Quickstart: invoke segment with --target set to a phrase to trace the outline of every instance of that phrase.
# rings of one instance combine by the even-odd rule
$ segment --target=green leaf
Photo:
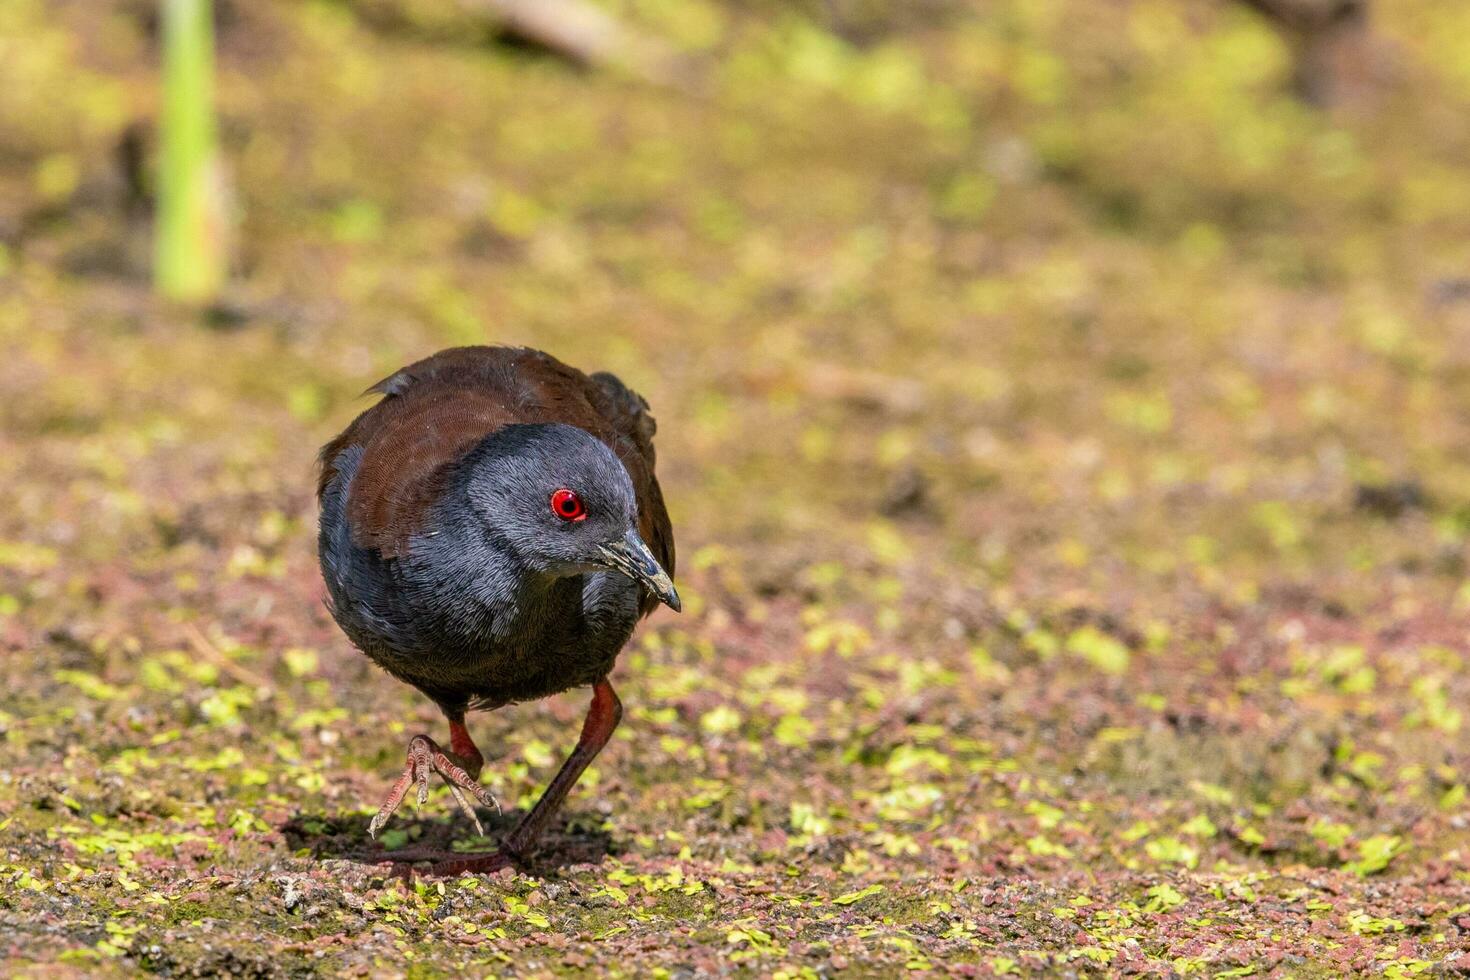
[[[1347,868],[1362,876],[1367,876],[1384,870],[1401,850],[1401,838],[1396,835],[1376,835],[1358,843],[1359,859],[1347,864]]]
[[[841,906],[847,906],[884,891],[884,886],[880,884],[873,884],[862,889],[846,893],[833,899],[831,903]]]

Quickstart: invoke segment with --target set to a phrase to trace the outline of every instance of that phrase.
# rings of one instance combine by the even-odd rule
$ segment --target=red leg
[[[452,754],[457,757],[465,771],[474,778],[478,778],[483,766],[484,759],[470,735],[464,721],[463,714],[449,716]]]
[[[508,866],[513,860],[527,855],[584,771],[610,739],[622,717],[622,705],[609,681],[605,678],[594,684],[593,697],[578,743],[542,796],[522,821],[502,842],[502,852],[478,857],[443,862],[434,866],[431,873],[438,875],[455,875],[464,871],[477,872],[495,871]]]

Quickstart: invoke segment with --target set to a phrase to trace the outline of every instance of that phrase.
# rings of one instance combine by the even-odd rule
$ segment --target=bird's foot
[[[488,874],[505,869],[519,866],[521,862],[517,856],[502,850],[493,853],[462,857],[435,863],[429,870],[428,875],[436,877],[454,877],[466,872],[477,874],[481,873]]]
[[[469,793],[481,804],[501,812],[498,801],[468,773],[455,757],[444,751],[429,736],[417,735],[409,743],[406,764],[402,774],[393,786],[380,809],[369,824],[368,833],[374,839],[401,804],[411,785],[418,785],[417,802],[420,807],[427,801],[430,773],[437,773],[444,779],[461,810],[470,818],[478,834],[483,836],[484,832],[472,805],[465,794]]]

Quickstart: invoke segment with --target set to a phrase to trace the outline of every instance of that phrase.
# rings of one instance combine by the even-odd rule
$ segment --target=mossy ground
[[[1003,0],[968,14],[938,2],[921,18],[870,5],[615,4],[683,52],[691,83],[674,91],[467,38],[451,24],[365,18],[348,3],[235,3],[221,36],[221,127],[241,212],[236,284],[220,309],[195,317],[149,298],[146,225],[129,205],[112,146],[156,101],[151,45],[132,5],[11,0],[0,6],[0,489],[0,950],[10,974],[821,975],[1104,973],[1331,976],[1464,969],[1470,940],[1468,592],[1463,591],[1470,499],[1470,10],[1430,0],[1378,4],[1379,74],[1372,98],[1326,114],[1291,101],[1287,48],[1250,14],[1215,2]],[[313,553],[313,451],[363,406],[356,393],[404,362],[451,343],[526,343],[625,378],[656,407],[661,474],[679,535],[683,616],[655,615],[614,674],[629,714],[529,873],[403,884],[353,856],[370,848],[363,829],[416,731],[443,735],[432,707],[354,653],[324,613]],[[577,734],[584,693],[472,718],[493,790],[511,811],[531,802]],[[394,822],[386,846],[486,848],[442,792]]]

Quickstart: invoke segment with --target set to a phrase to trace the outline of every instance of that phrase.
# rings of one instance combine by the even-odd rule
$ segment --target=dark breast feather
[[[523,348],[481,346],[449,349],[399,370],[367,390],[385,396],[321,449],[318,499],[336,475],[334,462],[349,446],[363,446],[363,456],[348,493],[347,517],[354,543],[392,559],[401,553],[446,485],[452,466],[479,442],[506,425],[562,422],[583,429],[610,446],[630,474],[639,508],[639,531],[660,563],[672,576],[675,558],[672,530],[655,472],[652,439],[656,426],[645,401],[605,371],[591,377],[539,351]],[[658,603],[646,594],[640,611],[646,616]]]

